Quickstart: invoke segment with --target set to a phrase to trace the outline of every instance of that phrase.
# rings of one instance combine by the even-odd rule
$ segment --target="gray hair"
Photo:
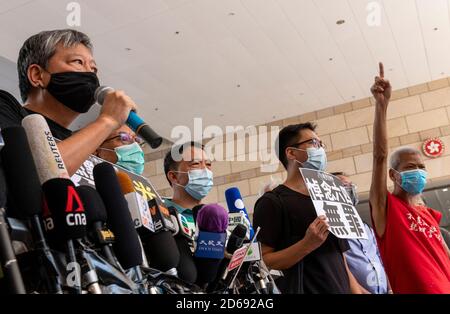
[[[397,170],[399,165],[400,165],[401,160],[400,157],[402,154],[416,154],[420,155],[421,154],[419,150],[415,148],[409,147],[402,147],[400,148],[399,148],[392,153],[390,157],[390,163],[389,161],[390,168]]]
[[[44,68],[47,68],[49,60],[55,53],[57,45],[61,43],[65,47],[71,47],[78,44],[82,44],[92,51],[93,47],[91,41],[88,36],[81,32],[70,29],[43,31],[28,38],[24,43],[20,50],[17,65],[20,92],[22,100],[25,102],[32,87],[28,79],[27,71],[31,64],[36,64]]]

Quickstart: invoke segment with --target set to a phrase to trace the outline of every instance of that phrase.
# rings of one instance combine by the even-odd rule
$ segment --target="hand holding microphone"
[[[162,142],[162,138],[135,113],[136,109],[136,105],[129,96],[128,96],[122,91],[115,91],[113,88],[105,86],[100,86],[96,91],[94,97],[99,104],[103,106],[101,111],[100,116],[112,121],[115,130],[125,123],[138,135],[148,143],[154,149],[160,146]]]

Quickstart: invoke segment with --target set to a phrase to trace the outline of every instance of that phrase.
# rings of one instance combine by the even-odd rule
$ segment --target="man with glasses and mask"
[[[318,217],[304,181],[299,170],[300,167],[318,170],[325,170],[327,161],[324,145],[315,132],[315,127],[311,122],[287,126],[281,130],[277,139],[277,156],[287,171],[287,178],[285,182],[271,191],[266,193],[257,201],[254,211],[254,227],[261,227],[258,239],[262,245],[262,252],[264,261],[269,268],[283,271],[284,277],[277,279],[277,285],[283,293],[361,293],[365,292],[352,275],[347,266],[343,252],[349,248],[346,240],[340,239],[329,233],[329,226],[324,215]]]
[[[373,231],[364,221],[363,223],[369,239],[347,239],[350,249],[344,253],[350,270],[360,284],[368,291],[373,294],[383,294],[392,293],[392,291],[383,266]],[[353,184],[349,177],[342,172],[335,172],[330,174],[332,174],[340,179],[352,200],[354,207],[358,204],[357,186]]]
[[[370,189],[370,202],[371,214],[381,256],[394,293],[450,293],[450,252],[443,239],[439,227],[441,213],[425,206],[421,196],[426,184],[427,174],[425,164],[420,152],[416,149],[407,147],[398,149],[392,153],[388,169],[388,152],[387,111],[392,89],[389,81],[384,78],[384,71],[383,64],[379,63],[379,76],[376,76],[371,91],[376,101],[375,109],[372,183]],[[389,192],[387,188],[387,173],[394,184],[393,193]]]
[[[146,143],[133,132],[130,128],[124,125],[112,133],[95,152],[96,156],[122,167],[138,175],[142,175],[145,165],[144,153],[142,149]]]

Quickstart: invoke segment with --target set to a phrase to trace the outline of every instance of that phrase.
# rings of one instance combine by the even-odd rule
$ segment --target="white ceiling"
[[[391,0],[377,1],[355,0],[99,0],[79,0],[81,7],[81,25],[78,29],[87,33],[93,40],[102,83],[127,91],[140,105],[140,115],[165,137],[169,137],[173,127],[177,125],[191,126],[194,117],[202,117],[204,125],[246,125],[259,124],[320,109],[369,96],[369,87],[377,70],[377,61],[385,62],[386,72],[396,90],[450,75],[450,0]],[[0,0],[0,55],[15,62],[20,46],[27,37],[42,30],[66,27],[66,5],[71,1],[51,0]],[[381,4],[381,25],[369,26],[366,21],[369,14],[367,5],[374,2]],[[8,75],[4,73],[0,78],[0,85]],[[344,24],[335,24],[340,19],[346,20]]]

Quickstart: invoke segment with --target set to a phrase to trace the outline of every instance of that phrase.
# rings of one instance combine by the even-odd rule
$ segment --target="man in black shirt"
[[[298,167],[303,167],[318,170],[324,170],[326,166],[326,156],[323,144],[315,132],[315,126],[309,123],[286,126],[280,132],[278,139],[278,157],[287,171],[287,178],[285,182],[273,190],[264,194],[256,203],[254,213],[254,227],[261,227],[258,239],[262,244],[263,259],[269,268],[282,270],[284,274],[277,282],[282,293],[360,293],[364,292],[348,269],[343,252],[349,248],[346,240],[338,239],[328,231],[328,224],[325,216],[317,216],[314,206]]]

